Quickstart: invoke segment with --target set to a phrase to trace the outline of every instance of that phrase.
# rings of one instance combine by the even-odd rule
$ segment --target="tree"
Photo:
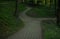
[[[56,14],[57,12],[57,24],[60,28],[60,0],[58,0],[58,6]]]
[[[37,0],[35,0],[35,4],[37,4]]]
[[[17,19],[19,15],[19,8],[18,10],[19,0],[16,0],[15,11],[14,15]]]
[[[43,3],[40,4],[45,5],[46,0],[39,0]]]
[[[45,0],[46,7],[47,6],[50,8],[52,5],[52,3],[53,5],[55,0]]]

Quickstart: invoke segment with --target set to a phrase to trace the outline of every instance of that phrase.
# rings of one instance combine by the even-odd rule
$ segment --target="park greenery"
[[[56,20],[43,20],[41,24],[42,24],[43,31],[44,35],[44,39],[60,39],[60,28],[58,28],[56,24]]]
[[[0,38],[2,39],[9,36],[18,30],[20,30],[24,25],[23,21],[20,19],[18,19],[18,22],[15,16],[12,15],[15,13],[15,2],[11,1],[7,2],[8,1],[3,1],[1,2],[0,3]],[[25,9],[27,8],[23,7],[25,8],[21,7],[25,5],[21,4],[21,6],[19,3],[19,9],[21,12]],[[16,21],[17,21],[17,22],[16,23]]]
[[[37,0],[38,2],[36,4],[34,2],[29,2],[29,4],[30,6],[35,7],[26,13],[28,16],[31,16],[31,17],[37,17],[37,18],[41,18],[42,17],[44,18],[44,17],[47,18],[50,17],[50,18],[53,18],[56,17],[56,13],[55,13],[57,7],[56,7],[57,5],[55,5],[56,3],[54,1],[51,0],[49,1],[49,0],[40,0],[40,2]],[[51,1],[51,2],[50,1]],[[54,2],[54,3],[53,3]],[[33,3],[33,4],[32,4]]]
[[[37,7],[32,9],[26,13],[27,15],[35,18],[55,18],[56,16],[55,9],[51,8],[51,9],[47,7],[41,7],[37,8]]]
[[[15,8],[16,4],[16,0],[0,0],[0,38],[3,39],[9,36],[19,30],[24,27],[24,23],[19,17],[18,21],[14,15],[15,11],[16,6]],[[18,4],[18,8],[20,13],[23,12],[26,8],[26,6],[33,8],[27,12],[26,15],[31,17],[38,18],[55,18],[56,17],[56,13],[55,12],[57,7],[55,7],[56,5],[54,4],[57,4],[57,1],[51,0],[26,0],[25,2],[22,0],[21,3]],[[43,28],[44,34],[44,38],[47,39],[60,39],[60,29],[55,25],[56,23],[56,19],[55,21],[51,20],[43,20],[45,21],[41,21],[43,22],[41,23]],[[19,2],[20,0],[17,1]]]

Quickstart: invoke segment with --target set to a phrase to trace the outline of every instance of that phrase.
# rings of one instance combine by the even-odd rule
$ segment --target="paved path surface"
[[[27,8],[24,12],[21,13],[19,17],[22,19],[25,25],[25,27],[19,31],[17,32],[13,35],[7,38],[10,39],[42,39],[42,32],[40,22],[42,19],[38,18],[33,18],[29,17],[26,15],[24,14],[28,11],[32,9],[31,8]],[[45,17],[44,19],[46,19]]]

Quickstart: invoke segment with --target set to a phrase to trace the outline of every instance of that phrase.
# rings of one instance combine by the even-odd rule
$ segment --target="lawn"
[[[9,1],[11,2],[1,2],[0,5],[0,39],[4,39],[6,37],[10,36],[10,35],[24,27],[24,24],[22,20],[20,19],[19,18],[17,22],[16,23],[16,19],[13,15],[15,11],[15,2],[13,2]],[[24,6],[22,5],[23,4],[19,5],[19,10],[23,11],[24,10],[27,8],[21,6]],[[2,5],[2,3],[3,3],[3,4]],[[5,3],[7,4],[4,4]],[[21,9],[21,7],[22,7],[22,8]]]
[[[44,35],[44,39],[60,39],[60,27],[59,29],[57,25],[56,27],[56,19],[55,21],[53,20],[45,20],[43,21],[42,22],[43,31]]]
[[[55,17],[55,9],[54,8],[50,8],[42,6],[41,7],[37,7],[33,8],[25,14],[29,15],[28,16],[39,18],[50,18],[48,17],[53,18]]]

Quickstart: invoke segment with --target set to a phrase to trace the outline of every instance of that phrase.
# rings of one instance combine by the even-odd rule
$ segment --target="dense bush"
[[[19,20],[17,21],[16,17],[13,16],[13,15],[15,11],[15,2],[8,2],[10,3],[6,2],[8,4],[1,4],[0,7],[0,39],[3,39],[8,36],[12,34],[17,31],[17,30],[22,28],[23,27],[23,23],[21,19],[17,19]],[[5,2],[4,1],[4,3],[5,3]]]
[[[57,25],[56,27],[56,20],[44,20],[43,22],[42,20],[42,25],[43,29],[44,33],[43,31],[44,35],[44,39],[60,39],[60,27],[59,29]]]
[[[26,13],[28,16],[35,17],[39,18],[40,17],[44,17],[42,18],[46,17],[44,18],[48,17],[46,18],[51,17],[52,17],[52,18],[56,16],[55,13],[55,9],[54,8],[50,8],[42,6],[43,7],[40,7],[36,8],[36,7],[32,9]]]

